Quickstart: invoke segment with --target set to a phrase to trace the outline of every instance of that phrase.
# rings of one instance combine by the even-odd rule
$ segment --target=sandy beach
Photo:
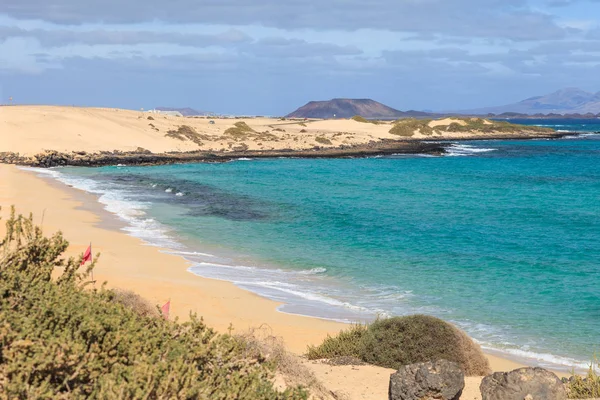
[[[231,283],[199,277],[188,272],[188,263],[182,258],[164,253],[158,248],[145,245],[141,240],[130,236],[119,230],[123,225],[116,217],[104,210],[93,195],[71,188],[50,178],[41,178],[33,171],[27,171],[11,165],[0,165],[0,199],[2,217],[6,217],[11,205],[15,205],[20,213],[34,213],[35,222],[42,225],[47,235],[60,230],[70,242],[69,255],[79,255],[92,241],[94,254],[102,253],[94,274],[98,285],[107,282],[108,286],[133,290],[155,304],[162,304],[171,300],[171,316],[185,320],[191,311],[202,316],[209,325],[222,332],[226,332],[231,325],[236,332],[244,332],[250,329],[261,329],[283,339],[288,349],[297,354],[302,354],[310,344],[318,344],[328,334],[334,334],[344,328],[344,324],[313,318],[286,314],[277,311],[278,303],[258,296],[237,287]],[[329,390],[344,392],[349,399],[386,398],[390,369],[368,366],[347,366],[335,367],[321,363],[305,362]],[[520,367],[518,363],[488,355],[493,371],[505,371]],[[480,399],[478,387],[481,378],[468,378],[463,399]]]

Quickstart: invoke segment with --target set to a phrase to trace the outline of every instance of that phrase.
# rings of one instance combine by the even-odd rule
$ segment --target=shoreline
[[[45,232],[49,235],[61,230],[70,244],[66,256],[80,255],[92,241],[93,257],[100,253],[99,261],[94,274],[98,287],[106,280],[109,288],[116,287],[133,290],[154,304],[161,305],[171,299],[171,316],[184,320],[188,318],[190,312],[196,312],[205,319],[208,325],[220,332],[227,332],[231,323],[237,332],[244,332],[250,328],[267,327],[285,339],[287,347],[292,351],[299,354],[305,351],[307,345],[320,343],[328,333],[337,333],[345,324],[309,317],[280,313],[275,309],[281,304],[240,288],[229,282],[201,277],[187,271],[191,264],[182,257],[167,253],[168,249],[147,245],[143,241],[120,230],[124,225],[116,216],[105,210],[94,195],[66,185],[51,178],[40,177],[32,171],[24,171],[15,166],[0,165],[0,202],[3,219],[8,214],[10,205],[14,204],[17,212],[25,215],[32,211],[35,224],[41,224]]]
[[[240,287],[229,281],[205,276],[190,271],[191,262],[181,255],[173,254],[173,249],[162,248],[147,244],[143,240],[123,231],[127,224],[116,215],[105,209],[103,205],[98,200],[98,196],[80,189],[72,187],[50,176],[39,175],[35,170],[28,171],[14,166],[10,167],[0,166],[0,171],[4,168],[11,168],[19,174],[24,174],[30,177],[43,182],[51,188],[64,194],[69,201],[76,203],[73,208],[78,211],[93,214],[94,218],[93,228],[108,231],[115,235],[124,236],[137,242],[137,246],[160,253],[162,257],[177,258],[178,262],[172,261],[183,269],[184,275],[192,279],[201,281],[203,287],[214,286],[227,286],[237,292],[242,292],[243,296],[238,293],[241,298],[251,297],[263,306],[270,309],[269,323],[259,319],[265,315],[247,317],[236,315],[240,310],[230,313],[230,320],[238,320],[238,324],[233,323],[234,326],[240,326],[239,321],[242,321],[243,330],[268,324],[270,330],[284,338],[288,348],[295,353],[300,354],[305,351],[308,344],[319,344],[327,334],[334,334],[348,326],[347,323],[337,321],[330,319],[288,312],[279,310],[283,303],[264,297],[250,290]],[[533,364],[532,360],[508,357],[499,350],[486,348],[484,352],[490,360],[493,370],[505,370]],[[302,343],[290,338],[290,329],[282,329],[277,322],[271,322],[278,320],[278,316],[287,316],[284,324],[289,324],[289,320],[299,319],[302,325],[309,325],[313,322],[317,325],[311,335],[306,336],[306,332],[302,336]],[[131,288],[130,277],[121,277],[118,272],[110,271],[106,272],[98,268],[95,273],[99,281],[109,280],[109,287]],[[213,315],[208,315],[205,319],[209,325],[221,332],[226,332],[231,321],[227,322],[222,318],[217,318]],[[175,309],[174,314],[181,318],[187,318],[187,311]],[[158,298],[155,294],[150,296],[139,293],[158,304]],[[186,305],[190,311],[199,310],[190,304]],[[556,368],[557,373],[564,376],[565,372]],[[80,245],[79,253],[84,250],[85,245]],[[17,204],[19,213],[25,211]],[[35,218],[40,213],[34,213]]]

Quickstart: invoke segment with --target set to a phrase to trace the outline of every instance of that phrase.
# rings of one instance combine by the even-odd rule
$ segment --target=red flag
[[[162,314],[163,318],[167,319],[167,321],[169,317],[170,305],[170,300],[162,306],[161,309]]]
[[[81,262],[81,265],[83,265],[87,262],[90,261],[91,263],[92,259],[92,251],[91,242],[89,246],[83,256],[83,258]]]

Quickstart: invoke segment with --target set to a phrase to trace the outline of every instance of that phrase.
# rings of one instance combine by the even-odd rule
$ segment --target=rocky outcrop
[[[437,143],[410,142],[387,140],[356,146],[341,146],[337,148],[323,148],[317,147],[305,150],[293,150],[289,149],[262,151],[251,151],[243,146],[236,147],[235,151],[214,153],[208,152],[182,152],[154,153],[142,148],[130,152],[114,151],[103,151],[96,153],[88,153],[84,151],[65,153],[54,151],[46,151],[31,157],[23,156],[17,153],[7,152],[0,153],[0,163],[21,165],[46,168],[61,166],[81,166],[132,165],[157,165],[175,163],[214,162],[224,162],[240,158],[269,158],[286,157],[309,158],[338,158],[361,157],[401,153],[406,154],[444,154],[445,145]]]
[[[403,367],[390,376],[389,393],[389,400],[459,400],[465,385],[464,378],[464,374],[457,364],[444,360],[439,361],[414,364]]]
[[[566,400],[567,396],[564,386],[560,379],[554,374],[542,368],[521,368],[507,373],[499,372],[495,373],[484,378],[480,386],[482,396],[482,400]]]

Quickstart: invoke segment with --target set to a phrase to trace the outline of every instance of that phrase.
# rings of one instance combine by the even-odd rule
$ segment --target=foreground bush
[[[583,399],[600,398],[600,377],[597,372],[599,366],[600,368],[600,363],[597,358],[591,363],[587,374],[585,377],[573,374],[573,376],[566,381],[565,384],[568,395],[569,398],[578,399]]]
[[[443,360],[457,362],[468,376],[481,376],[490,373],[488,361],[478,345],[473,342],[466,334],[451,324],[434,317],[419,315],[412,316],[381,319],[368,326],[355,326],[335,337],[329,337],[318,347],[309,347],[307,356],[312,359],[346,356],[356,357],[367,363],[384,367],[398,369],[402,366],[420,362]]]
[[[150,302],[131,290],[117,289],[113,289],[113,301],[122,305],[132,310],[139,315],[146,317],[152,317],[159,318],[161,315],[157,306],[150,303]]]
[[[279,393],[271,386],[272,366],[259,354],[248,357],[244,341],[225,335],[218,335],[193,314],[187,323],[172,322],[143,314],[149,311],[146,306],[139,308],[140,300],[103,288],[96,290],[87,290],[89,270],[79,273],[79,260],[61,258],[68,245],[60,233],[48,238],[44,237],[40,228],[34,226],[32,218],[15,217],[14,210],[7,222],[7,234],[0,244],[0,398],[59,399],[108,398],[130,399],[137,398],[222,399],[304,399],[306,395],[300,388]],[[63,271],[55,281],[50,277],[56,268]]]

